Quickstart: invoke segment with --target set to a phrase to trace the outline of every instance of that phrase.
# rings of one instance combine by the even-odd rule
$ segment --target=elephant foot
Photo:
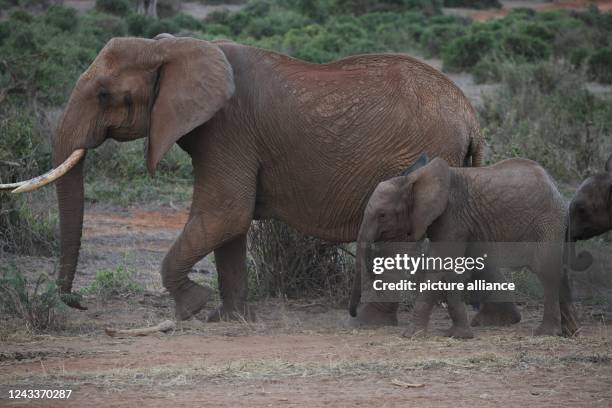
[[[479,312],[474,317],[471,322],[471,326],[508,326],[520,322],[521,318],[521,314],[515,304],[511,302],[500,302],[496,303],[483,303]]]
[[[176,319],[180,321],[189,319],[205,307],[209,299],[214,295],[215,291],[211,288],[207,286],[202,286],[191,281],[188,288],[173,294],[175,301],[175,313]]]
[[[445,336],[448,337],[463,339],[469,339],[474,338],[474,335],[470,328],[466,326],[467,327],[454,326],[454,325],[445,332]]]
[[[70,293],[61,293],[60,295],[60,299],[61,299],[63,303],[72,308],[80,310],[87,310],[89,309],[85,306],[81,305],[82,296],[78,294],[68,292]]]
[[[551,323],[545,321],[545,322],[541,323],[539,327],[535,330],[534,335],[537,336],[558,336],[562,334],[561,325],[559,324],[555,324]]]
[[[235,321],[256,321],[256,316],[254,310],[247,305],[246,303],[241,306],[229,306],[221,305],[214,310],[209,313],[207,318],[207,322]]]
[[[397,303],[366,303],[359,306],[356,317],[350,317],[346,322],[345,326],[350,328],[365,327],[394,326],[398,325],[397,313],[398,305]]]

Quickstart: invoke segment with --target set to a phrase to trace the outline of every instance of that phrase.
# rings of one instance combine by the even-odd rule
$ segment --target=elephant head
[[[612,155],[610,155],[604,167],[604,171],[587,178],[578,188],[570,204],[567,237],[570,248],[570,264],[574,270],[584,270],[592,263],[592,256],[586,252],[582,252],[576,256],[574,242],[578,240],[585,240],[601,234],[612,229]]]
[[[427,156],[423,155],[418,161],[400,176],[379,183],[369,199],[362,220],[358,236],[355,275],[354,284],[351,296],[349,309],[351,316],[355,317],[361,296],[361,277],[366,271],[369,254],[369,247],[371,243],[379,241],[398,241],[415,242],[424,238],[429,227],[444,211],[447,206],[450,187],[450,169],[448,163],[442,159],[436,158],[427,165]]]
[[[82,231],[84,199],[83,188],[83,167],[86,150],[97,147],[108,137],[122,142],[147,137],[145,158],[149,172],[153,174],[158,163],[171,146],[183,136],[209,120],[223,107],[234,92],[233,71],[223,52],[214,43],[188,38],[162,37],[158,39],[116,38],[109,41],[90,66],[79,78],[72,92],[56,130],[52,148],[53,170],[32,180],[8,185],[0,185],[0,189],[18,187],[14,192],[29,191],[56,180],[60,220],[61,244],[60,267],[58,283],[62,293],[70,293],[78,258]]]

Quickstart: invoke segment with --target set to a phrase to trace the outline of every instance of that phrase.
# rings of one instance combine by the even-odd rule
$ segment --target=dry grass
[[[91,384],[106,388],[118,388],[137,385],[142,386],[170,387],[205,382],[239,382],[268,379],[362,376],[373,374],[388,376],[399,375],[405,372],[427,370],[466,371],[490,371],[506,369],[549,368],[577,367],[588,368],[598,364],[609,364],[612,358],[612,354],[610,341],[591,338],[579,341],[584,348],[584,352],[561,354],[549,353],[545,347],[540,350],[523,350],[504,355],[492,352],[483,352],[467,357],[426,358],[409,361],[390,360],[372,361],[325,360],[314,362],[296,362],[280,358],[247,360],[218,365],[209,365],[204,361],[199,361],[187,366],[160,366],[149,368],[119,368],[107,370],[81,371],[65,370],[45,370],[41,373],[4,377],[3,381],[16,386],[38,384],[61,387]],[[531,338],[518,343],[527,347],[534,344],[557,344],[560,340],[553,338],[535,340]],[[392,341],[410,344],[413,341],[395,339]],[[451,344],[457,341],[445,340]]]

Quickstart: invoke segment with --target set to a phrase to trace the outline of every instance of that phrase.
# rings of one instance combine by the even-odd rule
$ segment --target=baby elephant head
[[[418,241],[424,237],[427,229],[435,219],[439,217],[446,208],[449,194],[450,176],[450,170],[448,165],[444,160],[437,158],[427,164],[427,156],[422,156],[418,162],[400,176],[379,183],[370,197],[363,217],[357,242],[394,241]]]
[[[354,287],[350,303],[350,314],[356,317],[356,308],[361,298],[361,276],[366,271],[369,244],[378,241],[414,242],[424,238],[428,227],[443,213],[447,206],[450,186],[450,167],[443,159],[436,158],[427,164],[427,156],[423,155],[415,164],[400,176],[379,183],[372,194],[367,204],[362,220],[358,236]]]
[[[571,202],[569,210],[569,228],[571,241],[588,239],[601,234],[612,229],[612,156],[611,154],[605,165],[605,171],[594,175],[588,178],[580,185]]]

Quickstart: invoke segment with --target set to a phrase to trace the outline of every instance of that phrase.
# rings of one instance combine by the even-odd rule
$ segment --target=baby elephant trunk
[[[368,222],[363,221],[358,235],[355,272],[354,281],[349,304],[349,312],[352,317],[357,317],[357,308],[361,300],[362,276],[366,271],[366,266],[369,253],[370,244],[376,240],[377,236],[377,230],[376,223]],[[364,217],[365,220],[369,219],[367,213]]]

